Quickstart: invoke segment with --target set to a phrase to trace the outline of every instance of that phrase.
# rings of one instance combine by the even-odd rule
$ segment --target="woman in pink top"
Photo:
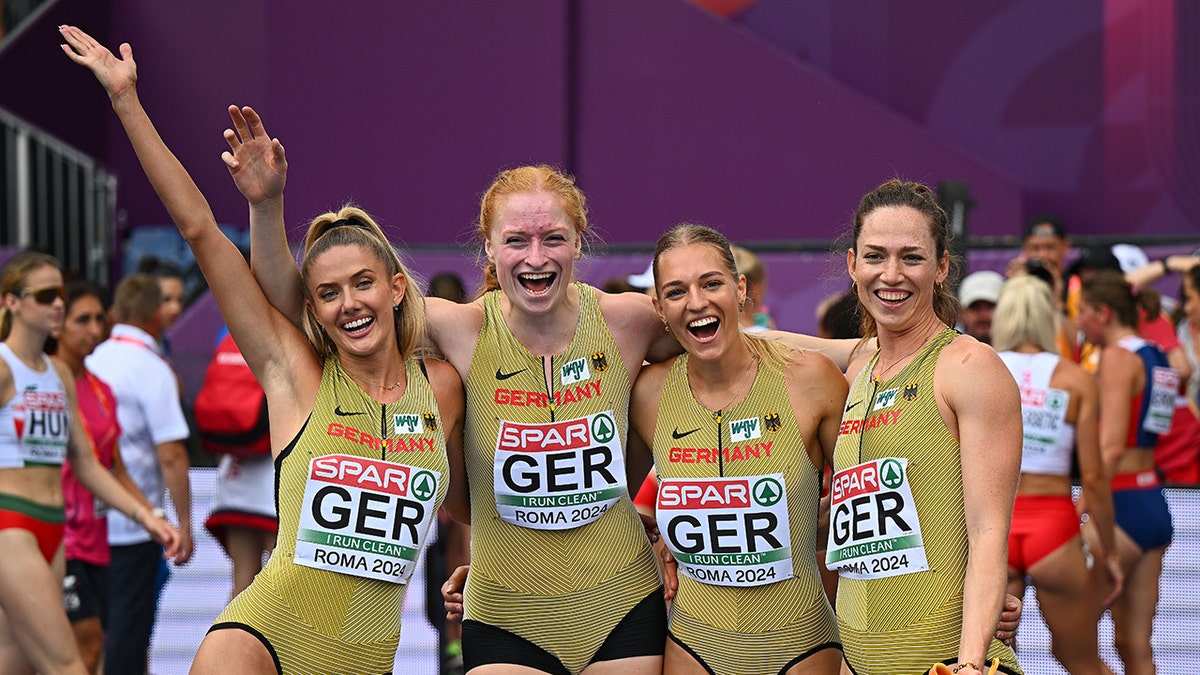
[[[107,610],[107,569],[110,559],[107,531],[106,506],[77,480],[69,460],[62,466],[63,486],[66,517],[64,535],[66,574],[63,584],[63,600],[85,667],[89,673],[97,673],[104,640],[103,619]],[[120,427],[115,414],[116,402],[111,388],[84,368],[84,360],[107,335],[106,317],[107,309],[101,289],[90,282],[77,281],[67,285],[64,322],[62,327],[54,332],[46,347],[74,376],[80,413],[98,460],[139,501],[146,512],[157,515],[159,511],[145,498],[128,477],[117,449]]]

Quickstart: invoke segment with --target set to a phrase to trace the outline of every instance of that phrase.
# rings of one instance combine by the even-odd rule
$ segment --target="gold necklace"
[[[714,417],[719,418],[722,412],[734,401],[745,386],[751,372],[758,361],[752,356],[739,384],[733,391],[729,399],[720,407],[715,411],[711,411]]]
[[[354,376],[350,374],[350,376],[364,391],[368,391],[368,387],[364,385],[369,385],[382,391],[387,391],[389,392],[394,390],[403,384],[403,380],[398,380],[392,384],[389,385],[381,383],[365,382]]]
[[[877,383],[883,380],[885,375],[893,368],[916,353],[926,345],[934,335],[939,334],[942,329],[939,329],[927,335],[925,339],[912,350],[894,361],[888,366],[874,375],[872,380]]]

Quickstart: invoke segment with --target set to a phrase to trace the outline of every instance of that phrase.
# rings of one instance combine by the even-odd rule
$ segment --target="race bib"
[[[365,458],[343,455],[328,455],[312,459],[304,495],[294,560],[297,564],[349,575],[396,583],[406,583],[410,578],[437,509],[436,504],[440,474],[431,470]]]
[[[789,519],[783,473],[759,476],[692,479],[664,479],[659,488],[656,511],[660,532],[677,561],[681,573],[700,582],[716,585],[745,587],[764,585],[791,578],[793,574]]]
[[[1143,430],[1150,433],[1161,434],[1167,433],[1170,429],[1175,410],[1175,403],[1180,382],[1180,373],[1174,369],[1155,366],[1152,370],[1152,377],[1150,399],[1148,410],[1142,425]]]
[[[885,458],[864,463],[836,473],[831,484],[831,511],[826,563],[830,569],[837,569],[840,576],[855,579],[876,579],[926,570],[928,565],[919,522],[907,471],[908,458]]]
[[[494,486],[497,509],[501,519],[511,524],[532,529],[559,530],[574,528],[597,520],[627,492],[623,452],[618,428],[612,412],[602,412],[573,420],[540,424],[523,424],[501,420],[494,462]]]
[[[27,390],[20,395],[19,409],[15,413],[13,419],[16,435],[20,442],[20,452],[25,465],[52,465],[61,466],[65,461],[69,431],[69,419],[66,409],[66,396],[64,392]]]
[[[1023,389],[1021,391],[1023,404],[1022,408],[1023,428],[1023,454],[1027,457],[1044,457],[1056,452],[1058,440],[1064,427],[1069,397],[1067,392],[1055,389]]]

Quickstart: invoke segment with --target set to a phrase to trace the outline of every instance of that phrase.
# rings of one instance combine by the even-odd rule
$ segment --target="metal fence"
[[[0,169],[0,246],[12,250],[32,249],[50,253],[60,260],[65,270],[96,281],[109,282],[116,227],[116,179],[84,154],[0,108],[0,154],[4,155]]]

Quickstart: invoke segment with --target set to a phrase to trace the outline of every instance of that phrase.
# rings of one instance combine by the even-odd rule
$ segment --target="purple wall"
[[[1050,3],[1025,0],[949,3],[902,0],[880,3],[869,0],[757,0],[735,17],[733,23],[879,102],[940,137],[984,158],[1018,181],[1028,214],[1047,210],[1060,214],[1074,234],[1197,235],[1200,230],[1200,82],[1200,10],[1195,3],[1164,0],[1154,2],[1071,0]],[[1003,233],[1019,234],[1018,222]]]
[[[344,4],[299,0],[282,12],[265,2],[160,3],[149,0],[112,0],[107,23],[82,0],[63,0],[52,20],[43,20],[2,63],[45,63],[48,86],[30,97],[0,91],[0,101],[63,136],[91,138],[87,143],[121,177],[120,200],[131,226],[166,222],[166,214],[148,187],[101,91],[89,75],[58,54],[53,24],[81,16],[96,23],[86,27],[111,46],[125,40],[134,44],[143,101],[165,137],[209,198],[219,221],[242,225],[246,209],[219,159],[228,103],[254,104],[289,150],[289,228],[295,237],[310,216],[352,199],[376,214],[397,240],[411,244],[462,244],[468,240],[479,194],[498,169],[526,162],[551,162],[576,171],[592,199],[594,221],[608,243],[651,242],[667,227],[684,219],[718,225],[740,241],[827,239],[838,233],[861,193],[893,174],[934,182],[943,179],[969,180],[981,205],[973,215],[980,228],[997,231],[1020,217],[1020,194],[1015,180],[897,114],[738,29],[681,0],[526,0],[516,3],[449,2]],[[107,126],[104,142],[93,140],[97,119]],[[55,104],[60,91],[70,92],[70,109]]]
[[[741,242],[827,240],[841,232],[859,196],[886,177],[968,181],[979,205],[972,213],[972,235],[1013,236],[1028,211],[1059,211],[1074,234],[1196,234],[1200,215],[1200,75],[1182,66],[1200,58],[1200,10],[1187,3],[1071,0],[1053,6],[1027,0],[964,3],[756,0],[730,21],[683,0],[517,0],[513,2],[341,3],[300,0],[281,6],[263,1],[166,3],[149,0],[62,0],[0,53],[0,104],[99,157],[121,177],[120,200],[131,226],[164,222],[167,216],[148,187],[98,85],[57,51],[56,23],[79,22],[111,46],[128,39],[136,47],[144,102],[225,223],[244,224],[246,210],[219,159],[228,103],[254,103],[290,150],[289,227],[295,237],[312,215],[352,199],[378,215],[395,239],[410,244],[467,245],[479,194],[499,168],[542,160],[574,170],[591,198],[593,220],[608,243],[648,245],[665,228],[684,219],[712,224]]]

